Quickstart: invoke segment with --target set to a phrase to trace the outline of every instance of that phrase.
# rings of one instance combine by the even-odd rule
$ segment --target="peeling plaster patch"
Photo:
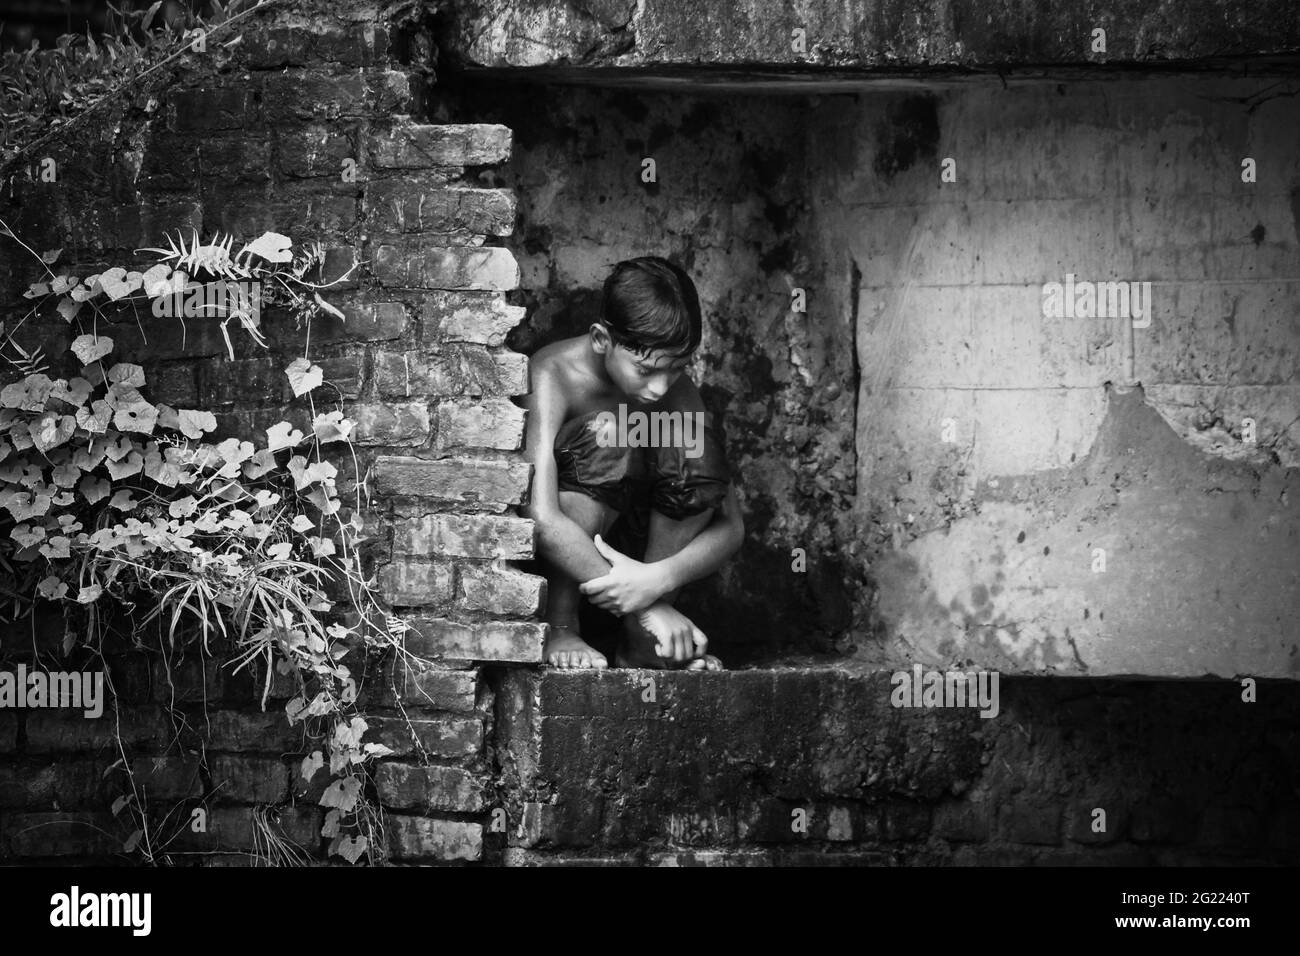
[[[1218,386],[1179,385],[1152,385],[1146,391],[1149,404],[1181,439],[1197,450],[1226,460],[1264,466],[1277,462],[1288,468],[1300,467],[1300,385]],[[1255,421],[1256,443],[1250,444],[1243,442],[1242,422],[1247,417]]]
[[[1053,475],[1004,476],[981,486],[979,511],[883,555],[873,568],[879,592],[879,614],[887,637],[911,659],[934,667],[973,665],[1019,672],[1158,675],[1175,677],[1230,676],[1242,673],[1292,676],[1298,668],[1289,652],[1296,635],[1294,622],[1279,641],[1279,621],[1295,622],[1300,601],[1300,577],[1296,573],[1300,517],[1277,509],[1300,488],[1300,471],[1273,466],[1263,469],[1206,456],[1185,444],[1135,389],[1111,392],[1104,423],[1086,459]]]

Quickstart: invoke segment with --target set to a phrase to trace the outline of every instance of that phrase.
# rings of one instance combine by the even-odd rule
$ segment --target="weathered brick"
[[[460,504],[484,506],[493,511],[503,511],[505,506],[520,503],[527,488],[531,473],[531,466],[522,462],[508,462],[455,458],[431,460],[394,456],[382,456],[376,459],[374,469],[375,489],[379,494],[410,496]]]
[[[86,718],[81,711],[65,710],[43,710],[27,714],[25,726],[27,752],[35,754],[59,751],[87,751],[116,746],[119,734],[123,744],[130,746],[158,745],[172,733],[165,715],[156,708],[123,708],[116,726],[112,711],[107,707],[100,718]]]
[[[362,352],[337,356],[315,358],[315,363],[322,370],[322,380],[328,390],[323,394],[330,395],[336,388],[338,396],[345,400],[353,400],[360,396],[363,383],[363,372],[362,365],[365,357]]]
[[[411,618],[407,621],[413,626],[406,638],[407,649],[418,656],[433,658],[439,657],[468,660],[536,663],[541,661],[546,625],[526,622],[486,622],[470,624],[439,618]]]
[[[206,741],[209,749],[242,752],[280,753],[301,750],[304,740],[303,724],[290,725],[284,709],[271,707],[267,712],[253,711],[248,712],[221,710],[208,714]],[[197,727],[201,735],[205,727],[201,722]]]
[[[462,564],[459,573],[458,602],[467,609],[485,611],[505,616],[527,617],[538,613],[544,601],[546,578],[505,568]]]
[[[11,754],[16,752],[18,747],[18,740],[19,718],[17,712],[6,710],[0,710],[0,754]]]
[[[274,758],[245,757],[240,755],[214,754],[209,756],[209,768],[217,800],[250,803],[277,803],[287,798],[288,791],[289,768],[282,762]]]
[[[121,826],[108,812],[52,812],[38,813],[6,814],[0,824],[0,859],[19,857],[50,857],[92,854],[108,854],[121,851],[125,834],[118,836]]]
[[[400,168],[430,168],[440,166],[462,166],[496,164],[510,159],[512,130],[500,124],[426,125],[405,123],[373,134],[370,143],[372,161],[377,167]]]
[[[114,358],[122,360],[160,360],[174,358],[207,358],[225,354],[227,350],[218,323],[208,321],[152,316],[145,309],[137,320],[112,324],[110,333],[115,342]],[[232,341],[241,333],[236,331],[232,335]]]
[[[459,757],[475,755],[481,752],[483,744],[483,722],[477,718],[453,716],[434,718],[373,717],[369,719],[370,728],[375,732],[374,740],[390,748],[395,756],[403,757],[418,753],[420,748],[435,757]]]
[[[82,807],[100,808],[113,798],[105,796],[109,785],[104,779],[104,771],[110,755],[106,755],[99,761],[72,760],[61,756],[48,765],[36,767],[29,765],[0,765],[0,808],[37,811],[74,809]]]
[[[267,701],[285,701],[301,693],[301,681],[296,669],[288,673],[282,673],[277,665],[270,667],[270,685],[268,690],[266,681],[268,669],[264,660],[259,659],[248,668],[255,691],[255,699],[260,702],[264,690],[267,690]]]
[[[427,402],[420,401],[397,404],[365,404],[350,406],[347,410],[348,417],[355,421],[356,426],[352,434],[353,441],[358,445],[377,446],[412,446],[422,444],[428,440],[430,432],[430,422]]]
[[[395,662],[380,675],[367,683],[365,690],[377,706],[394,707],[400,702],[407,709],[418,708],[467,713],[474,710],[478,670],[450,670],[434,665],[408,661],[404,658]]]
[[[313,66],[323,62],[334,62],[350,66],[370,66],[384,63],[390,38],[387,27],[374,21],[340,28],[316,22],[311,27],[251,24],[243,31],[244,38],[235,52],[244,56],[248,66],[255,70],[289,66]]]
[[[469,397],[518,395],[528,392],[527,357],[518,353],[491,353],[478,346],[449,344],[430,352],[383,352],[375,355],[375,380],[380,394],[394,396],[420,395]]]
[[[1235,807],[1210,806],[1202,811],[1197,832],[1197,843],[1225,852],[1250,853],[1262,844],[1267,832],[1266,821],[1255,806],[1246,805]]]
[[[1137,843],[1181,843],[1190,839],[1193,830],[1191,815],[1186,806],[1179,801],[1167,799],[1156,799],[1132,808],[1129,829],[1130,838]]]
[[[219,661],[197,655],[181,661],[167,661],[156,657],[151,664],[151,681],[153,698],[158,702],[169,705],[181,703],[211,703],[221,701],[224,689],[224,678]]]
[[[422,79],[413,75],[395,71],[374,71],[366,73],[355,72],[333,75],[313,73],[277,73],[266,76],[263,97],[263,111],[267,121],[272,125],[304,119],[331,119],[406,111],[419,107],[423,96]]]
[[[384,762],[376,772],[376,784],[380,800],[385,807],[402,810],[477,812],[484,807],[481,782],[472,774],[460,768],[430,766],[424,767]]]
[[[350,159],[357,164],[359,160],[353,128],[349,126],[311,124],[301,127],[291,127],[276,130],[278,164],[281,172],[286,175],[299,178],[325,176],[340,182],[345,166],[344,161]]]
[[[524,559],[533,557],[534,523],[529,519],[507,516],[434,514],[412,519],[398,520],[394,525],[393,552],[395,556],[403,555],[422,556],[431,555],[485,558]]]
[[[314,807],[295,807],[269,811],[249,806],[218,807],[207,810],[205,831],[196,833],[188,826],[182,828],[172,845],[177,849],[185,851],[248,850],[257,846],[257,839],[254,835],[254,813],[262,814],[270,828],[287,841],[314,853],[320,844],[321,811]]]
[[[346,317],[343,322],[325,312],[313,319],[312,339],[322,344],[344,341],[381,341],[399,338],[407,331],[410,322],[406,306],[399,302],[352,297],[331,297],[331,303],[341,310]]]
[[[944,803],[936,809],[934,819],[934,836],[955,842],[981,842],[988,839],[990,829],[989,808],[984,803]]]
[[[283,370],[283,363],[269,358],[250,358],[214,363],[209,370],[208,377],[211,384],[211,400],[222,403],[258,401],[282,406],[291,396],[288,379]]]
[[[455,821],[393,815],[387,821],[390,854],[393,859],[416,860],[479,860],[482,850],[482,828],[480,824]]]
[[[271,144],[268,139],[248,137],[243,130],[230,134],[209,133],[203,137],[203,146],[198,152],[200,174],[204,179],[216,184],[263,184],[271,179]]]
[[[198,391],[197,387],[199,372],[195,365],[188,363],[169,363],[145,367],[146,381],[149,386],[151,394],[175,407],[193,407],[198,399]]]
[[[144,247],[166,246],[164,235],[179,230],[184,234],[193,229],[199,229],[203,221],[203,207],[196,202],[176,202],[172,203],[144,203],[112,207],[106,211],[99,227],[103,248],[134,249]],[[83,226],[91,225],[82,220]]]
[[[246,86],[216,87],[183,91],[173,94],[171,100],[175,110],[175,120],[173,127],[177,130],[203,130],[242,129],[247,125],[251,108],[252,90]]]
[[[189,190],[194,182],[199,182],[199,155],[202,149],[196,138],[190,135],[176,135],[164,130],[157,130],[147,141],[138,184],[142,189],[151,192],[170,190]]]
[[[319,266],[307,273],[306,277],[307,281],[328,286],[334,293],[354,289],[358,286],[360,260],[356,249],[346,246],[326,248],[323,261]]]
[[[556,803],[525,802],[518,840],[523,847],[546,846],[587,846],[596,842],[600,834],[600,824],[604,806],[603,794],[590,793],[577,800],[572,794],[561,793]]]
[[[210,200],[208,210],[209,221],[214,220],[220,230],[242,236],[255,237],[266,231],[279,231],[285,228],[285,222],[293,223],[296,232],[314,234],[317,238],[336,240],[357,223],[359,213],[358,202],[352,195],[304,194],[286,202],[249,201],[227,190]],[[286,185],[278,195],[286,196],[294,191]],[[313,341],[315,330],[315,319],[313,325]]]
[[[474,404],[444,402],[439,404],[436,411],[436,444],[439,449],[486,448],[501,450],[513,450],[522,448],[526,414],[525,410],[506,400],[483,400]]]
[[[519,269],[513,254],[507,249],[499,247],[456,246],[439,248],[407,243],[399,244],[383,243],[373,248],[372,274],[383,284],[390,287],[454,290],[506,291],[516,288],[519,282]]]
[[[379,589],[385,601],[394,606],[444,606],[450,603],[454,597],[452,565],[440,562],[431,563],[423,562],[397,561],[383,567],[378,576]]]
[[[507,236],[513,232],[516,207],[514,194],[509,190],[447,187],[427,189],[396,179],[376,180],[367,185],[366,198],[369,227],[379,233],[423,233],[452,235],[465,238],[472,236]]]
[[[426,338],[432,341],[461,342],[498,346],[504,343],[507,333],[524,320],[526,307],[507,304],[502,296],[454,292],[438,292],[427,295],[423,300],[422,317]]]
[[[204,789],[201,777],[201,764],[197,757],[172,753],[162,755],[136,758],[132,763],[132,775],[135,786],[142,790],[146,799],[150,801],[176,801],[200,795]]]
[[[1061,807],[1057,804],[1048,804],[1029,801],[1015,801],[1000,808],[1000,832],[1003,838],[1014,843],[1042,845],[1059,845],[1061,841]]]

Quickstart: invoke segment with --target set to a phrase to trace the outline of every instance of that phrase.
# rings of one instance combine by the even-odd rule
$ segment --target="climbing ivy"
[[[288,722],[305,726],[318,746],[300,765],[303,780],[327,770],[332,779],[321,797],[330,852],[352,862],[378,854],[380,817],[365,796],[366,766],[389,749],[363,739],[370,728],[357,706],[358,677],[343,659],[402,648],[404,624],[382,609],[363,570],[358,550],[361,501],[344,510],[330,451],[356,469],[350,438],[354,425],[339,408],[316,407],[323,372],[304,355],[284,369],[293,392],[308,404],[310,425],[278,421],[253,440],[215,437],[217,418],[210,409],[175,407],[151,396],[142,366],[114,358],[112,319],[146,302],[155,313],[219,321],[231,357],[235,348],[227,327],[237,325],[261,345],[260,308],[269,304],[290,310],[309,336],[312,317],[333,310],[306,276],[323,264],[319,245],[295,253],[291,238],[270,232],[238,249],[232,237],[170,239],[144,272],[118,267],[82,278],[59,266],[60,249],[37,255],[0,222],[1,232],[40,260],[45,276],[26,290],[32,307],[13,329],[0,326],[0,352],[20,377],[0,390],[0,555],[19,614],[50,601],[64,612],[64,654],[81,644],[101,652],[106,622],[118,608],[137,609],[134,634],[158,633],[163,653],[194,645],[210,656],[216,639],[235,650],[225,665],[236,673],[257,663],[264,710],[274,673],[295,676],[298,691],[285,708]],[[51,311],[77,327],[66,375],[55,375],[42,351],[21,347],[13,335],[34,315]],[[112,809],[137,821],[124,848],[156,860],[162,849],[133,781]],[[222,296],[199,295],[215,283]]]

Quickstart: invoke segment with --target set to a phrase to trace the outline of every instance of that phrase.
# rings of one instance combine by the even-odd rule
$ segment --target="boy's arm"
[[[675,592],[683,586],[714,573],[739,550],[744,538],[744,525],[734,487],[729,485],[726,497],[708,526],[677,553],[655,562],[666,585],[666,595],[675,596]]]
[[[639,562],[617,551],[597,537],[595,545],[612,566],[607,574],[581,584],[580,590],[598,606],[617,614],[633,613],[659,601],[671,605],[681,587],[715,572],[740,548],[744,537],[744,525],[734,487],[729,485],[726,497],[714,514],[709,525],[677,552],[657,561]]]
[[[526,422],[526,450],[534,468],[529,504],[520,511],[535,522],[539,555],[564,574],[577,581],[583,581],[605,574],[609,567],[583,529],[559,509],[557,471],[553,448],[556,436],[568,410],[562,387],[555,372],[541,362],[530,366],[531,392],[522,403],[528,411]]]

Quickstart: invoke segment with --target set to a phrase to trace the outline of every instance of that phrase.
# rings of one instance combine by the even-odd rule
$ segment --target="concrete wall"
[[[503,767],[501,799],[518,824],[505,839],[492,838],[487,851],[515,865],[1036,865],[1145,866],[1293,864],[1300,859],[1300,818],[1294,799],[1299,688],[1286,682],[1262,683],[1259,703],[1244,704],[1233,684],[1010,678],[1000,681],[997,715],[985,720],[974,710],[893,708],[890,676],[801,667],[694,675],[617,671],[601,674],[511,673],[496,684]]]
[[[706,306],[706,336],[692,371],[724,425],[749,521],[749,541],[732,568],[684,600],[732,662],[809,653],[852,654],[869,663],[978,663],[1012,672],[1179,675],[1297,674],[1295,466],[1300,463],[1300,386],[1297,382],[1296,100],[1255,82],[1197,79],[1051,84],[957,84],[925,90],[748,96],[702,88],[697,95],[492,82],[480,75],[448,79],[457,111],[516,129],[516,155],[488,182],[512,186],[521,198],[515,246],[529,318],[510,341],[523,351],[584,329],[597,313],[602,278],[618,258],[651,253],[673,256],[693,273]],[[1079,279],[1151,282],[1150,327],[1127,330],[1119,319],[1043,318],[1043,284]],[[808,292],[807,315],[790,311],[792,289]],[[640,182],[642,158],[656,159],[658,182]],[[1257,183],[1241,182],[1244,157],[1255,159]],[[808,573],[792,570],[794,548],[808,553]],[[952,158],[957,181],[941,182],[943,159]],[[1095,548],[1106,550],[1106,572],[1093,571]],[[1255,443],[1244,442],[1244,418],[1255,420]]]
[[[1213,67],[1235,56],[1252,55],[1257,62],[1300,48],[1300,13],[1286,0],[1244,3],[1233,0],[1186,0],[1181,3],[1115,0],[1102,4],[1082,4],[1074,0],[1040,0],[1032,3],[988,0],[842,0],[836,3],[778,0],[478,0],[448,4],[439,43],[459,65],[542,69],[572,66],[584,71],[599,67],[657,69],[670,75],[683,68],[703,66],[715,72],[730,67],[846,67],[882,71],[1070,68],[1107,64],[1152,67],[1198,59],[1197,68]],[[1093,30],[1105,30],[1105,52],[1093,48]],[[802,48],[795,48],[792,30],[804,30]]]
[[[838,108],[826,115],[826,137],[809,173],[816,239],[830,275],[828,312],[856,314],[862,376],[857,415],[858,509],[864,535],[895,534],[873,565],[881,617],[896,650],[918,660],[1063,673],[1168,675],[1300,674],[1300,518],[1293,509],[1300,465],[1300,283],[1296,106],[1246,83],[1153,80],[1129,83],[987,87],[866,107],[844,124]],[[1043,317],[1044,283],[1091,279],[1150,282],[1150,327],[1117,319]],[[1250,156],[1263,173],[1255,183],[1242,183],[1242,160]],[[939,162],[955,159],[957,182],[940,183]]]

